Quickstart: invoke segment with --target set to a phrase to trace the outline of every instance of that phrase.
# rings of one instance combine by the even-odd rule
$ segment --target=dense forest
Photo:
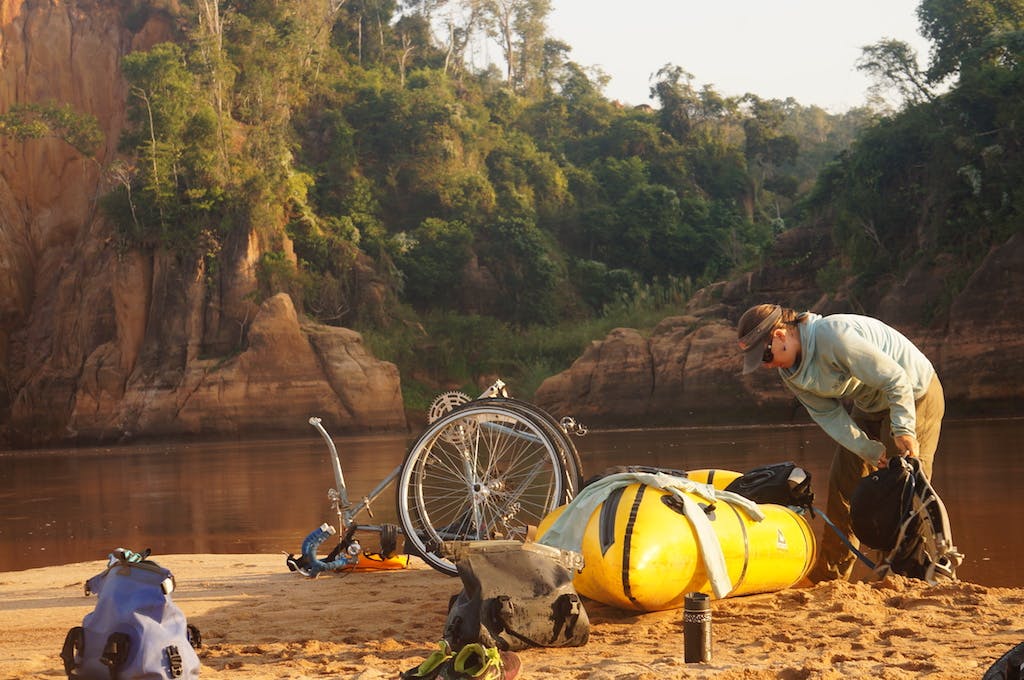
[[[1024,0],[923,0],[918,9],[921,31],[932,47],[921,60],[906,44],[886,39],[865,47],[857,66],[873,76],[878,98],[840,115],[793,101],[721,93],[696,81],[683,65],[651,65],[650,105],[626,106],[605,98],[601,71],[573,61],[571,47],[547,34],[550,0],[184,0],[180,3],[139,3],[130,21],[142,23],[151,12],[166,13],[177,28],[176,40],[125,57],[129,121],[120,159],[105,169],[114,189],[101,200],[125,248],[164,249],[205,260],[210,273],[229,234],[252,227],[280,246],[260,261],[261,297],[286,290],[306,316],[362,331],[378,355],[401,366],[408,401],[443,384],[467,384],[484,373],[514,376],[528,389],[568,364],[588,341],[614,325],[642,327],[681,305],[699,287],[756,265],[779,233],[798,225],[819,225],[830,237],[835,256],[817,278],[824,291],[844,286],[855,296],[861,283],[896,274],[924,258],[951,257],[970,264],[1021,227],[1024,18]],[[97,142],[89,122],[60,107],[16,107],[0,118],[0,133],[27,135],[57,132],[88,155]],[[500,64],[477,64],[482,41],[499,46]],[[963,283],[946,281],[951,296]]]

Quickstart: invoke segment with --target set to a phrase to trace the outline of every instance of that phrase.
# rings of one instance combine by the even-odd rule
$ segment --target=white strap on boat
[[[729,594],[733,588],[719,540],[705,512],[689,493],[711,502],[722,501],[740,508],[754,521],[761,521],[765,516],[756,503],[736,493],[717,489],[709,484],[702,484],[686,478],[662,473],[625,472],[610,475],[588,485],[573,499],[538,542],[542,544],[580,553],[586,527],[593,513],[612,491],[636,483],[640,483],[670,492],[682,501],[686,516],[692,525],[698,540],[700,551],[715,597],[722,598]]]

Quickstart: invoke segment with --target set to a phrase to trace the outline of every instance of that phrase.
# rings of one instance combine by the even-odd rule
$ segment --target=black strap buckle
[[[167,656],[169,669],[171,677],[177,678],[181,676],[183,672],[182,658],[176,645],[171,645],[165,648],[165,652]]]

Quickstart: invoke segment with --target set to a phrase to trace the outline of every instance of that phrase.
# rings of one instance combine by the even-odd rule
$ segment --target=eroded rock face
[[[309,433],[308,417],[318,414],[334,432],[405,429],[397,368],[372,357],[356,332],[303,322],[287,296],[276,296],[260,306],[253,302],[257,262],[269,248],[254,231],[240,233],[223,248],[215,282],[211,285],[201,262],[163,252],[118,252],[113,229],[97,210],[97,198],[109,190],[101,169],[114,158],[125,116],[125,87],[118,65],[125,54],[172,38],[174,4],[62,0],[47,3],[0,0],[0,112],[17,103],[58,102],[97,117],[106,141],[90,160],[56,139],[17,141],[0,137],[0,388],[0,440],[19,447],[51,443],[115,441],[138,436],[190,435],[214,437],[266,433]],[[274,246],[290,253],[290,242],[280,234]],[[123,11],[133,14],[129,30]]]
[[[120,357],[116,345],[109,343],[96,349],[87,364],[101,368],[85,375],[109,376],[109,380],[86,380],[80,385],[70,427],[88,439],[103,439],[116,436],[207,435],[243,437],[297,431],[311,415],[320,416],[331,432],[404,429],[405,423],[397,368],[393,364],[377,361],[367,352],[358,333],[345,329],[300,323],[290,297],[281,293],[262,303],[247,334],[248,347],[232,358],[192,358],[183,364],[180,376],[171,363],[164,366],[171,373],[146,380],[130,380],[126,390],[119,389],[125,377],[114,366]]]

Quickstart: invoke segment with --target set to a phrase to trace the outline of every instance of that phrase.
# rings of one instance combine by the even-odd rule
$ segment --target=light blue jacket
[[[881,442],[873,441],[857,426],[841,401],[849,398],[857,408],[868,413],[889,412],[893,436],[905,434],[916,436],[915,401],[925,394],[935,374],[932,364],[916,346],[896,330],[873,318],[859,315],[837,314],[824,317],[809,312],[798,326],[801,343],[801,362],[792,369],[778,369],[783,382],[805,407],[812,418],[838,443],[875,465],[885,448]]]

